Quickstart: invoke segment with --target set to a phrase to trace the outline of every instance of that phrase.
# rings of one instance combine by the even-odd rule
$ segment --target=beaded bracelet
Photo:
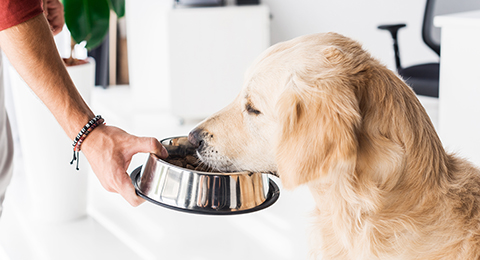
[[[79,154],[81,146],[81,145],[89,133],[99,125],[103,124],[104,123],[104,119],[99,115],[96,116],[96,117],[92,119],[83,127],[74,140],[73,145],[73,158],[71,162],[69,163],[72,164],[75,160],[77,161],[76,170],[79,170]]]

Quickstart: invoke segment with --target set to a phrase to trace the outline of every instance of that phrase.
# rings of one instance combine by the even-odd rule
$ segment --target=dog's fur
[[[315,223],[312,232],[311,243],[312,257],[326,259],[462,259],[480,259],[480,175],[478,170],[466,161],[446,153],[429,118],[413,92],[398,76],[369,55],[357,42],[334,33],[303,36],[271,47],[262,54],[247,73],[241,93],[229,106],[202,122],[189,135],[190,140],[200,145],[197,152],[202,161],[225,172],[241,170],[268,172],[277,172],[285,188],[293,188],[302,184],[307,184],[316,201]]]

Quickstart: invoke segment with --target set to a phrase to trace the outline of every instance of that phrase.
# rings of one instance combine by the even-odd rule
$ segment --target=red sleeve
[[[0,0],[0,31],[24,22],[42,13],[42,0]]]

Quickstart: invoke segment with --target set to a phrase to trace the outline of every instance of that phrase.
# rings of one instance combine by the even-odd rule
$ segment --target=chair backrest
[[[425,43],[434,51],[440,56],[440,28],[434,26],[433,23],[434,16],[454,13],[471,11],[480,9],[480,0],[426,0],[426,5],[423,24],[422,32],[422,36]]]

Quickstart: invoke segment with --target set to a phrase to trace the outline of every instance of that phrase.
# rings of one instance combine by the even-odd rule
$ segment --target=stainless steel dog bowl
[[[168,208],[192,213],[218,215],[242,214],[257,211],[268,207],[277,201],[279,194],[278,186],[264,173],[239,172],[229,173],[214,173],[191,170],[179,167],[160,159],[151,153],[144,164],[132,172],[131,178],[136,190],[137,194],[148,201]],[[166,146],[168,150],[180,145],[175,141],[182,137],[175,137],[162,140],[161,143]]]

